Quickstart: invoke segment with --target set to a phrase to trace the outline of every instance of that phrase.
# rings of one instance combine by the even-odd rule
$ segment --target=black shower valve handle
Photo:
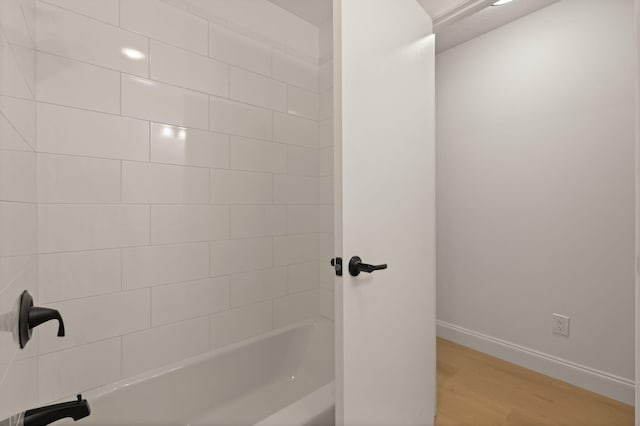
[[[34,306],[33,299],[26,289],[21,296],[18,322],[19,340],[20,347],[24,348],[31,337],[32,333],[32,329],[47,321],[54,320],[58,320],[58,329],[57,336],[61,337],[65,336],[65,326],[61,315],[58,310],[47,308]]]

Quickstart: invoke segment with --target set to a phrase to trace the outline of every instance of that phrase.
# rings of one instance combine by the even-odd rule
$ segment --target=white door
[[[435,410],[435,142],[434,40],[431,19],[415,0],[334,0],[334,73],[335,97],[336,253],[343,258],[343,277],[336,280],[336,413],[337,424],[352,426],[379,425],[433,425]],[[358,255],[367,264],[388,264],[388,268],[354,276],[349,273],[350,258]]]

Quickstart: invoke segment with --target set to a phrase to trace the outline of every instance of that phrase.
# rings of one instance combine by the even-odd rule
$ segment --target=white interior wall
[[[634,127],[635,58],[633,0],[564,0],[438,55],[437,60],[438,201],[438,314],[440,334],[500,355],[521,364],[629,402],[633,402],[634,358]],[[571,330],[569,338],[551,334],[551,315],[555,313],[571,316]]]
[[[3,144],[29,138],[12,132],[16,128],[34,139],[32,146],[2,149],[0,183],[1,256],[32,254],[27,257],[0,259],[1,316],[12,310],[22,289],[29,288],[37,304],[59,309],[65,320],[67,337],[55,338],[55,324],[38,326],[25,352],[18,351],[10,333],[0,331],[0,417],[83,391],[317,315],[333,316],[329,299],[327,249],[332,243],[332,176],[331,139],[321,138],[320,130],[331,115],[319,85],[318,29],[287,12],[271,10],[258,29],[278,29],[265,35],[223,18],[229,11],[223,7],[204,10],[182,1],[139,0],[92,2],[69,0],[13,0],[1,3],[0,16],[9,18],[8,7],[34,19],[21,21],[23,32],[37,27],[27,47],[14,47],[2,40],[0,79],[2,94],[27,100],[1,102],[0,110],[14,122],[0,126]],[[2,33],[18,34],[15,21],[5,19]],[[234,20],[248,11],[237,10]]]

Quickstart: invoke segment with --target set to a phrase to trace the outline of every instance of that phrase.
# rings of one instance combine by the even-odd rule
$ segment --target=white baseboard
[[[630,380],[559,358],[528,348],[445,322],[437,320],[437,335],[443,338],[540,373],[622,402],[631,405],[635,404],[635,382]]]

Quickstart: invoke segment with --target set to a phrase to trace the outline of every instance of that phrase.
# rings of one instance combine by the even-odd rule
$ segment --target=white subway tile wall
[[[78,389],[88,389],[94,387],[98,384],[106,384],[117,380],[121,377],[122,365],[122,338],[118,337],[110,339],[75,347],[71,349],[40,355],[38,365],[39,381],[39,401],[50,401],[58,399],[62,396],[76,394]]]
[[[331,67],[318,63],[316,51],[298,57],[270,41],[201,16],[162,0],[5,0],[0,3],[0,304],[1,314],[14,309],[22,289],[29,289],[38,303],[59,309],[65,318],[67,337],[57,339],[53,323],[38,327],[26,351],[18,350],[11,334],[0,332],[0,419],[23,409],[64,397],[238,341],[302,319],[323,315],[332,318],[332,271],[327,262],[333,255]]]
[[[318,73],[318,116],[319,120],[318,131],[318,144],[317,159],[312,159],[317,162],[319,181],[319,193],[318,226],[317,230],[319,249],[318,282],[320,298],[319,308],[321,316],[334,319],[334,274],[332,269],[325,267],[324,260],[333,257],[335,252],[334,243],[334,215],[336,214],[334,206],[334,178],[333,107],[333,52],[329,51],[321,55]],[[292,264],[289,268],[289,293],[309,288],[310,284],[303,280],[299,266]],[[320,46],[333,46],[333,23],[326,23],[319,26]],[[289,225],[294,227],[296,215],[295,207],[291,207]],[[289,169],[289,174],[295,174],[298,169]],[[290,234],[297,229],[289,229]]]
[[[0,332],[0,421],[12,414],[37,405],[39,394],[39,347],[37,340],[23,350],[19,349],[15,332],[6,332],[6,319],[16,314],[21,293],[26,290],[38,299],[38,262],[37,205],[38,201],[37,180],[35,73],[35,0],[2,0],[0,4],[0,315],[3,326]],[[17,325],[14,321],[10,326],[17,331]]]

